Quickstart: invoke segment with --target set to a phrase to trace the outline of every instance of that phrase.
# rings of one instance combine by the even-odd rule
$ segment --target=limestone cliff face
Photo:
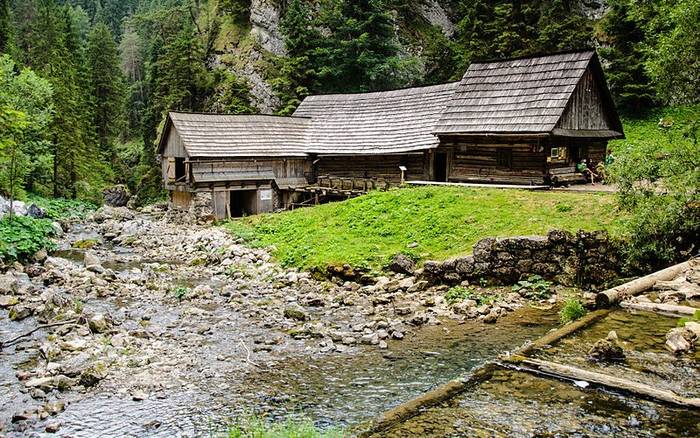
[[[266,50],[275,55],[280,56],[285,54],[285,50],[284,41],[279,29],[280,22],[283,12],[284,0],[252,0],[250,10],[250,22],[252,26],[251,33],[257,42]]]

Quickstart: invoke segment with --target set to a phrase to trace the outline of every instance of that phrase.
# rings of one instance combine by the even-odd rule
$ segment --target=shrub
[[[460,286],[455,286],[450,288],[445,295],[445,299],[449,305],[453,305],[459,302],[469,299],[476,301],[477,305],[488,304],[496,300],[498,296],[492,295],[484,295],[476,293],[473,289]]]
[[[55,248],[55,243],[49,238],[55,233],[50,220],[19,216],[14,216],[11,221],[8,216],[0,220],[0,259],[11,261],[22,261],[28,259],[41,249],[45,248],[50,250]]]
[[[171,291],[174,296],[178,301],[182,301],[190,291],[190,289],[186,287],[182,286],[178,286]]]
[[[525,280],[520,280],[517,284],[513,285],[512,290],[519,293],[525,298],[537,300],[549,298],[551,295],[551,289],[552,283],[544,279],[538,275],[531,275]]]
[[[55,220],[67,218],[84,218],[88,214],[96,210],[97,206],[90,202],[72,199],[58,198],[46,198],[38,196],[30,196],[29,201],[34,203],[38,206],[46,211],[47,217]]]
[[[571,299],[566,301],[563,307],[560,311],[560,320],[562,324],[565,324],[579,319],[584,316],[587,312],[583,306],[577,299]]]

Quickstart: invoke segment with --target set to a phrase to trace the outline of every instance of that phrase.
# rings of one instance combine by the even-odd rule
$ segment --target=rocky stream
[[[272,261],[268,250],[247,248],[218,226],[196,225],[194,219],[154,207],[140,211],[103,207],[82,223],[62,224],[66,231],[52,255],[38,253],[33,264],[10,266],[0,279],[0,436],[42,436],[56,433],[63,436],[177,436],[212,435],[224,431],[231,418],[254,411],[277,418],[304,414],[322,425],[351,426],[362,422],[383,411],[551,329],[557,322],[556,311],[531,308],[525,299],[505,288],[495,301],[481,305],[471,301],[451,308],[444,299],[446,286],[432,286],[412,276],[396,274],[366,285],[345,281],[318,281],[306,273],[282,268]]]

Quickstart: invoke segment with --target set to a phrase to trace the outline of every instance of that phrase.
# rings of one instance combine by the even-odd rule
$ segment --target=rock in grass
[[[618,343],[618,338],[615,331],[611,331],[606,338],[598,340],[589,351],[588,354],[590,360],[604,362],[621,361],[625,359],[625,355],[623,349]]]
[[[389,268],[392,272],[407,274],[412,276],[415,271],[415,263],[412,259],[407,256],[403,254],[399,253],[394,256],[390,265],[389,264]]]
[[[305,321],[309,318],[305,311],[300,306],[296,305],[285,307],[284,312],[284,316],[287,318],[296,320],[301,321]]]

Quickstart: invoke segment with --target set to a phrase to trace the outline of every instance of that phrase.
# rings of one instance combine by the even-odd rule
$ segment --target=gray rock
[[[56,421],[51,421],[46,424],[45,428],[45,432],[50,433],[56,433],[60,430],[61,424],[60,422]]]
[[[304,309],[297,305],[292,305],[284,308],[284,316],[287,318],[296,320],[301,321],[305,321],[309,318],[307,314]]]
[[[100,260],[94,252],[90,251],[85,251],[84,256],[84,264],[86,268],[86,269],[91,270],[97,268],[102,268]]]
[[[112,325],[111,319],[101,313],[98,313],[93,315],[89,318],[88,323],[90,330],[94,333],[104,333],[110,329]]]
[[[0,295],[0,308],[5,308],[10,307],[15,305],[19,302],[17,297],[8,295]]]
[[[691,351],[694,347],[698,337],[694,331],[687,327],[678,327],[671,330],[666,336],[666,346],[673,354],[682,354]]]
[[[41,219],[46,217],[46,211],[43,209],[37,206],[36,204],[32,203],[27,209],[27,216],[38,219]]]
[[[390,270],[397,273],[401,273],[411,275],[413,275],[415,270],[415,263],[412,259],[407,256],[403,254],[399,253],[394,256],[389,266]]]
[[[126,206],[131,196],[128,188],[124,185],[119,184],[104,190],[103,193],[105,203],[109,206],[116,207],[122,207]]]
[[[484,316],[483,321],[484,323],[491,324],[495,323],[497,321],[499,314],[496,310],[491,310],[488,314]]]
[[[615,331],[610,331],[606,338],[597,341],[588,352],[589,359],[595,361],[607,362],[616,361],[621,361],[625,359],[625,355],[623,349],[618,343],[617,335]]]
[[[0,275],[0,294],[11,294],[17,291],[17,281],[16,277],[12,274],[8,272],[7,274]]]

